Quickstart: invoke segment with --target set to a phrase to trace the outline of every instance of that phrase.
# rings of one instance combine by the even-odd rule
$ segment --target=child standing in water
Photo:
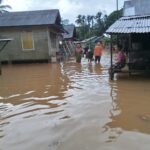
[[[88,58],[88,62],[92,62],[93,58],[93,53],[91,49],[88,49],[87,58]]]
[[[98,60],[98,63],[100,63],[102,52],[103,49],[102,44],[101,42],[97,42],[97,43],[94,49],[95,62],[96,64]]]
[[[77,63],[81,63],[82,53],[82,49],[80,43],[78,43],[76,47],[75,52],[76,61]]]

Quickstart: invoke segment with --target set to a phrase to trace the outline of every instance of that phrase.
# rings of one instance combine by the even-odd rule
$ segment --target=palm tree
[[[83,14],[81,19],[82,21],[83,33],[83,37],[85,40],[86,32],[86,28],[85,30],[86,24],[86,16],[84,15]]]
[[[84,15],[83,14],[81,18],[82,22],[82,25],[85,26],[86,20],[86,16]]]
[[[78,34],[82,36],[80,36],[82,40],[83,39],[85,38],[85,27],[86,19],[84,15],[78,15],[76,21],[75,22],[80,26],[78,27],[79,31]]]
[[[95,19],[96,19],[98,24],[102,24],[101,23],[102,12],[98,12],[96,15]]]
[[[91,16],[89,14],[87,17],[87,22],[89,27],[90,27],[91,21]]]
[[[91,19],[91,21],[92,25],[91,23],[92,27],[91,25],[92,34],[93,36],[93,32],[94,20],[95,18],[92,14]]]
[[[7,5],[2,5],[3,0],[0,0],[0,13],[8,12],[7,9],[11,9],[11,6]]]
[[[98,12],[96,15],[95,19],[97,20],[97,31],[98,29],[97,33],[100,35],[102,35],[104,32],[104,28],[105,24],[104,26],[104,20],[102,12]]]
[[[87,15],[87,21],[89,34],[88,36],[90,37],[91,35],[91,28],[92,16],[91,15]]]
[[[84,15],[78,15],[76,21],[75,21],[78,25],[83,26],[85,25],[86,21],[86,16]]]
[[[82,15],[78,15],[76,21],[75,21],[78,25],[82,25]]]
[[[107,29],[107,24],[106,23],[108,18],[109,17],[105,14],[103,18],[103,22],[105,30]]]
[[[92,27],[93,29],[94,22],[94,18],[96,18],[92,15],[91,17]]]

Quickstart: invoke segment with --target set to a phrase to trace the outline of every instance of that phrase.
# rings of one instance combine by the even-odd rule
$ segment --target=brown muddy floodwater
[[[86,59],[83,59],[81,64],[76,64],[74,59],[59,64],[34,64],[12,65],[4,65],[2,68],[2,76],[0,76],[0,150],[150,150],[150,77],[145,77],[122,75],[115,77],[115,81],[109,81],[108,69],[110,60],[109,55],[105,53],[101,61],[101,65],[89,64]]]

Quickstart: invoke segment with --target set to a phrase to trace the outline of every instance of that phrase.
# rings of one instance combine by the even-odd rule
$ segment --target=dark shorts
[[[96,61],[100,62],[101,56],[95,56],[95,62],[98,62]]]
[[[113,72],[115,72],[120,71],[124,66],[125,68],[126,62],[124,61],[122,62],[117,63],[112,66]]]

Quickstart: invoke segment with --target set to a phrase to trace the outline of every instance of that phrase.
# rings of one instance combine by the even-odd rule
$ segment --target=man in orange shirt
[[[97,43],[94,49],[95,63],[98,61],[99,64],[100,62],[100,61],[102,53],[103,47],[102,48],[102,43],[101,42],[97,42]]]

